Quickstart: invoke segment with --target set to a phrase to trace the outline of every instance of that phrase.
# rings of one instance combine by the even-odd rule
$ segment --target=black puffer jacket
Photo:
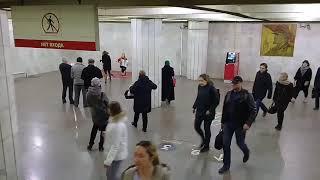
[[[283,111],[286,110],[286,109],[294,94],[294,90],[292,82],[286,85],[278,82],[277,81],[275,91],[274,93],[273,100],[278,108]]]
[[[97,67],[93,65],[88,65],[87,67],[83,69],[81,77],[81,79],[85,80],[84,81],[84,85],[87,90],[89,88],[91,84],[91,80],[95,77],[99,78],[99,79],[103,78],[103,76],[101,70]]]
[[[271,99],[272,97],[272,93],[273,89],[272,84],[272,80],[270,74],[267,72],[261,73],[259,70],[256,75],[253,87],[252,93],[254,97],[254,99],[264,99],[266,95],[266,94],[268,90],[268,98]]]
[[[232,115],[237,118],[236,120],[237,124],[233,124],[237,127],[241,127],[245,124],[246,124],[250,126],[254,121],[257,113],[256,106],[253,96],[247,90],[243,89],[239,92],[240,94],[240,98],[236,103],[234,107]],[[232,91],[229,91],[226,95],[225,97],[222,115],[221,123],[224,124],[229,122],[230,120],[230,115],[229,111],[231,107],[231,103],[230,99]]]

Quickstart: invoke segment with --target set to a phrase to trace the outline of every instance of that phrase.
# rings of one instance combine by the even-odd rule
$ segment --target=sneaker
[[[104,147],[102,146],[103,147],[99,147],[99,151],[102,152],[104,151]]]
[[[92,151],[92,145],[88,145],[87,148],[88,151]]]
[[[264,111],[262,117],[266,117],[267,113],[267,111]]]
[[[131,124],[136,128],[137,128],[137,124],[133,122]]]
[[[275,128],[276,130],[281,131],[282,127],[281,128],[278,124]]]
[[[246,163],[249,159],[250,155],[250,151],[247,152],[249,153],[244,154],[243,161],[243,163]]]
[[[63,104],[67,103],[66,102],[66,100],[62,100]]]
[[[146,133],[148,131],[146,129],[142,129],[142,131]]]
[[[210,147],[208,146],[204,146],[200,149],[200,153],[204,153],[209,151],[210,149]]]
[[[224,166],[221,168],[220,168],[218,172],[220,173],[218,174],[224,174],[229,171],[229,168],[228,168]]]

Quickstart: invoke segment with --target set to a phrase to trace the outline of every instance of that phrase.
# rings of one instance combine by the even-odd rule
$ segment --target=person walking
[[[107,83],[107,76],[109,76],[110,82],[112,78],[111,69],[111,59],[108,52],[107,51],[103,51],[102,59],[101,61],[103,64],[103,68],[105,75],[105,83]]]
[[[205,152],[209,151],[209,146],[211,138],[211,126],[213,119],[214,121],[216,111],[216,107],[218,106],[220,99],[217,90],[214,86],[212,82],[210,80],[208,75],[204,74],[203,74],[199,76],[199,82],[197,98],[196,99],[193,106],[193,113],[195,113],[195,116],[194,127],[196,131],[200,136],[202,141],[199,147],[200,148],[200,152]],[[204,123],[204,132],[202,131],[201,126],[202,123]]]
[[[69,90],[69,100],[70,104],[74,104],[73,95],[73,81],[71,77],[71,71],[72,67],[68,62],[66,59],[67,58],[62,58],[62,62],[59,66],[59,68],[61,75],[63,87],[62,96],[62,101],[64,105],[66,102],[66,92],[68,88]]]
[[[298,96],[300,91],[303,91],[304,93],[305,98],[303,102],[306,103],[307,101],[308,94],[310,83],[312,76],[312,70],[311,70],[309,61],[305,60],[304,60],[301,67],[298,69],[294,78],[295,82],[295,91],[294,98],[296,99]]]
[[[143,124],[143,132],[147,132],[148,119],[148,115],[147,114],[151,112],[151,91],[157,89],[157,85],[152,82],[146,75],[144,71],[140,71],[139,74],[139,78],[130,88],[130,93],[134,95],[134,106],[133,108],[135,113],[134,116],[134,120],[131,124],[135,127],[137,128],[137,124],[139,119],[140,114],[142,114]]]
[[[288,74],[286,73],[281,73],[279,80],[277,81],[275,90],[273,98],[273,102],[275,107],[276,107],[277,111],[278,124],[277,125],[275,128],[276,129],[279,131],[283,128],[282,127],[284,117],[284,113],[287,108],[290,101],[294,102],[293,95],[294,95],[294,91],[293,84],[289,81],[288,80]]]
[[[118,180],[120,179],[120,175],[118,172],[122,161],[126,159],[128,155],[128,135],[127,128],[125,123],[127,120],[127,118],[120,105],[119,102],[114,101],[110,103],[109,111],[110,109],[111,120],[107,127],[106,135],[107,139],[107,143],[106,147],[108,147],[106,153],[105,151],[106,158],[104,162],[104,165],[107,169],[107,179],[110,180]]]
[[[320,89],[320,66],[317,71],[317,73],[314,81],[314,85],[315,105],[314,110],[319,110],[319,105]]]
[[[174,80],[174,70],[171,66],[170,68],[170,63],[169,61],[165,61],[165,65],[162,69],[162,101],[166,101],[169,105],[172,100],[175,100],[174,85],[175,87]]]
[[[128,60],[125,55],[125,53],[122,53],[121,57],[117,60],[120,65],[121,70],[121,74],[122,76],[126,76],[126,72],[128,65]]]
[[[78,57],[77,60],[76,64],[72,66],[71,71],[71,78],[73,79],[74,89],[75,94],[74,103],[75,107],[78,107],[79,103],[79,100],[81,91],[82,91],[83,101],[83,106],[86,107],[87,107],[86,95],[86,91],[84,86],[84,82],[81,78],[81,76],[82,72],[85,67],[82,63],[83,61],[81,57]]]
[[[90,152],[91,151],[94,144],[94,143],[98,129],[101,133],[100,134],[99,151],[104,151],[104,133],[106,129],[107,123],[108,125],[109,114],[107,110],[109,101],[106,95],[101,90],[101,83],[99,78],[93,78],[91,81],[91,86],[88,88],[87,97],[88,104],[90,108],[93,124],[93,126],[91,132],[89,144],[87,148]]]
[[[264,105],[263,101],[268,91],[268,95],[267,98],[270,99],[272,98],[272,93],[273,89],[272,80],[270,75],[268,72],[268,65],[265,63],[261,63],[260,65],[260,69],[257,73],[255,79],[252,92],[254,99],[256,103],[257,109],[257,115],[261,106],[262,110],[263,110],[263,116],[264,118],[267,114],[268,108]]]
[[[133,159],[134,159],[134,165],[133,165],[129,167],[122,173],[122,177],[121,180],[170,180],[171,178],[170,168],[166,165],[160,163],[160,159],[157,151],[157,147],[154,145],[149,141],[140,141],[136,146]]]
[[[84,68],[82,73],[81,78],[82,79],[84,80],[84,85],[86,90],[88,90],[88,88],[89,88],[91,84],[91,80],[95,77],[99,78],[100,80],[101,78],[102,80],[103,76],[100,69],[94,65],[95,61],[93,59],[89,59],[88,62],[88,66]]]
[[[233,134],[235,133],[236,139],[237,144],[244,154],[243,161],[245,164],[249,159],[250,152],[248,147],[245,142],[246,131],[250,129],[251,124],[253,123],[256,116],[256,105],[253,97],[251,93],[246,90],[242,88],[242,84],[243,80],[240,76],[235,76],[232,81],[233,89],[226,94],[223,107],[221,123],[221,127],[223,130],[223,150],[224,154],[223,163],[224,163],[223,167],[219,170],[219,174],[223,174],[229,171],[231,163],[231,147],[230,149]]]

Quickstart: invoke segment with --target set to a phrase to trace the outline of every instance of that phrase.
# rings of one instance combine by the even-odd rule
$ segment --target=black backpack
[[[109,114],[107,110],[108,106],[108,103],[103,100],[104,94],[102,91],[101,94],[99,98],[94,99],[93,106],[92,104],[92,109],[94,112],[94,118],[93,120],[95,124],[101,127],[107,125],[109,117]]]

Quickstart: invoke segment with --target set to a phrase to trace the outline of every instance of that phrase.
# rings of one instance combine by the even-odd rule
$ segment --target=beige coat
[[[168,167],[164,165],[157,165],[154,170],[154,174],[152,178],[150,179],[155,180],[170,180],[170,171]],[[134,177],[137,171],[137,168],[134,166],[133,166],[123,172],[122,176],[122,180],[134,180]]]

